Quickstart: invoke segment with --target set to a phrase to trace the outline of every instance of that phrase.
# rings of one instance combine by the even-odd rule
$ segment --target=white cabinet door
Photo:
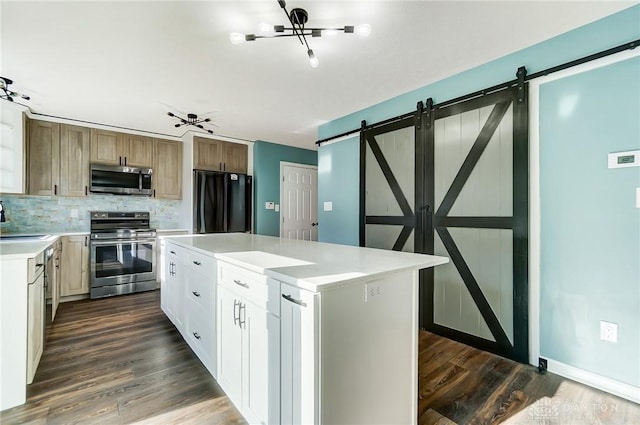
[[[32,383],[43,351],[44,335],[44,274],[40,274],[34,283],[28,285],[28,327],[27,350],[27,384]]]
[[[162,266],[161,279],[161,308],[170,320],[175,323],[175,314],[173,310],[173,297],[171,277],[174,271],[175,261],[166,255],[167,247],[163,245],[163,255],[161,261]]]
[[[249,423],[266,424],[274,424],[279,423],[279,341],[279,319],[265,310],[250,302],[244,302],[243,312],[246,312],[246,320],[243,320],[243,395],[242,412]]]
[[[281,421],[282,425],[307,424],[318,424],[319,401],[318,396],[318,343],[317,330],[315,324],[316,295],[310,292],[284,284],[281,284],[281,316],[280,320],[281,340]]]
[[[217,379],[227,395],[238,409],[242,408],[242,330],[240,326],[241,320],[246,321],[246,310],[241,308],[242,304],[237,296],[223,287],[219,286],[218,291],[218,377]]]
[[[173,267],[173,274],[169,276],[168,280],[170,288],[169,292],[171,299],[171,307],[173,310],[175,326],[182,332],[185,330],[184,319],[184,289],[186,278],[185,273],[185,269],[181,263],[176,261]]]

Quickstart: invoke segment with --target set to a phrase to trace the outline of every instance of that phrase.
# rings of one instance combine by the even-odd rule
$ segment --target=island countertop
[[[449,259],[445,257],[317,242],[284,239],[276,237],[237,233],[161,237],[179,246],[195,250],[220,260],[246,268],[284,282],[315,292],[378,276],[383,276],[400,271],[421,269],[447,263]]]

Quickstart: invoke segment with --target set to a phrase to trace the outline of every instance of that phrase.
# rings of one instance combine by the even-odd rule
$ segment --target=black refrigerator
[[[194,192],[193,233],[247,232],[251,230],[252,206],[252,177],[244,174],[235,173],[194,170]]]

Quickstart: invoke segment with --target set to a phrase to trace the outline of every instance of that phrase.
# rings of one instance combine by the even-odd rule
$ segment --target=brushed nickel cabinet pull
[[[294,303],[299,305],[306,308],[307,304],[301,300],[298,300],[294,298],[290,295],[284,294],[282,294],[282,297],[287,300]]]
[[[201,336],[196,332],[192,332],[192,333],[196,339],[200,340],[201,338]]]
[[[57,184],[54,184],[54,195],[57,195]]]
[[[195,265],[200,266],[201,264],[201,262],[197,261],[193,261],[193,265],[194,263]]]
[[[196,291],[192,291],[192,294],[197,297],[200,297],[201,294],[200,293]]]
[[[240,302],[234,299],[234,309],[233,313],[234,321],[234,325],[236,325],[239,320],[239,314],[236,314],[236,309],[240,304]]]
[[[249,288],[249,286],[248,284],[241,281],[237,279],[233,279],[234,283],[245,288]]]

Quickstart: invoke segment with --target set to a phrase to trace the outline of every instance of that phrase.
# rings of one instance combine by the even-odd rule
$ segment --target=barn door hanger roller
[[[341,32],[368,36],[371,31],[370,25],[366,24],[355,26],[348,26],[328,28],[310,28],[305,26],[308,20],[308,15],[307,11],[301,8],[295,8],[288,12],[286,8],[286,4],[285,0],[278,0],[278,3],[288,18],[291,27],[286,27],[283,25],[277,25],[261,24],[259,30],[259,34],[250,34],[232,33],[229,38],[233,44],[238,44],[247,41],[254,41],[263,38],[297,37],[302,45],[306,47],[311,66],[315,68],[320,64],[312,49],[308,46],[307,36],[316,37],[320,37],[323,35],[331,35]]]

